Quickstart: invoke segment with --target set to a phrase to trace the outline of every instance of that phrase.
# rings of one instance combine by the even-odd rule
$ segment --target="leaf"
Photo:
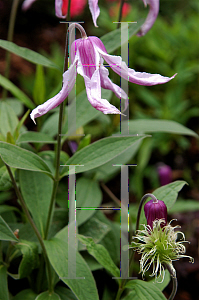
[[[95,181],[87,178],[81,177],[81,178],[77,180],[76,189],[76,207],[81,207],[82,209],[81,210],[77,210],[76,214],[76,218],[78,226],[79,226],[87,220],[95,213],[95,209],[92,209],[92,207],[95,208],[99,206],[101,204],[102,200],[102,193],[98,182]],[[83,209],[85,208],[89,208],[87,210]]]
[[[120,277],[120,272],[118,268],[114,263],[111,258],[108,252],[104,246],[99,244],[96,244],[93,240],[92,238],[83,236],[83,235],[78,234],[78,238],[82,244],[86,245],[86,247],[90,255],[91,255],[108,271],[114,276],[116,277]]]
[[[12,186],[12,182],[9,175],[7,170],[5,166],[4,166],[0,168],[0,191],[4,191],[9,190]]]
[[[0,74],[0,85],[9,91],[24,104],[29,108],[32,109],[34,109],[35,106],[28,96],[24,93],[16,86],[15,86],[11,81],[4,77]]]
[[[22,194],[27,206],[31,213],[38,229],[44,238],[45,228],[47,221],[49,209],[50,202],[53,188],[53,183],[52,179],[47,176],[44,173],[34,172],[23,170],[19,170],[19,178],[20,186]]]
[[[171,279],[171,277],[169,272],[166,268],[165,270],[165,272],[164,281],[162,282],[158,282],[154,279],[149,281],[150,283],[155,284],[156,287],[161,291],[162,291],[166,288],[169,283]]]
[[[36,300],[61,300],[61,299],[58,294],[53,292],[49,294],[49,292],[47,291],[45,292],[44,292],[38,295],[35,299]]]
[[[67,289],[66,287],[60,286],[56,286],[55,291],[60,297],[63,300],[77,300],[77,297],[73,294],[71,290]]]
[[[179,181],[176,181],[161,187],[155,190],[153,193],[158,199],[164,201],[166,205],[168,210],[173,206],[178,196],[178,192],[182,189],[185,184],[187,184],[187,182],[178,180]]]
[[[117,29],[115,30],[110,32],[101,37],[101,41],[103,42],[106,49],[108,53],[111,53],[121,46],[121,29]],[[136,34],[142,25],[143,24],[143,20],[139,20],[137,23],[129,24],[129,28],[126,41],[124,39],[124,43],[128,41],[132,36]]]
[[[4,101],[1,101],[0,106],[0,129],[2,134],[6,137],[8,132],[9,132],[13,135],[14,132],[16,127],[17,127],[18,123],[19,122],[17,117],[14,111],[11,106]]]
[[[128,288],[133,289],[132,296],[130,292],[130,294],[123,298],[123,300],[129,300],[133,299],[138,300],[163,300],[167,299],[165,297],[159,289],[154,284],[141,280],[132,280],[128,282],[125,287]],[[133,298],[131,297],[135,295],[137,297]]]
[[[5,222],[1,216],[0,217],[0,240],[11,241],[17,242],[18,240],[6,222]]]
[[[92,300],[94,299],[99,300],[99,298],[95,282],[93,276],[86,263],[82,257],[77,251],[76,256],[76,277],[85,277],[85,279],[76,279],[78,280],[71,279],[67,279],[68,273],[68,249],[67,238],[63,240],[56,238],[51,238],[53,239],[44,242],[49,259],[54,269],[60,278],[73,292],[79,300]]]
[[[32,131],[28,131],[21,134],[17,140],[16,144],[25,143],[46,143],[44,144],[56,143],[56,141],[50,136],[46,134],[39,132]]]
[[[170,209],[174,204],[178,196],[178,192],[182,189],[185,184],[188,184],[184,181],[181,181],[179,180],[163,186],[155,190],[153,193],[157,198],[159,200],[163,200],[167,207],[168,212]],[[140,220],[140,224],[144,224],[146,223],[146,219],[144,215],[144,210],[142,209]],[[147,200],[148,201],[150,200],[150,196]]]
[[[177,213],[183,213],[195,211],[199,211],[199,202],[195,200],[189,199],[184,200],[180,199],[178,199],[169,211],[170,214]]]
[[[54,68],[59,69],[58,66],[42,55],[36,52],[24,47],[21,47],[9,41],[1,40],[0,41],[0,47],[17,55],[33,63],[38,65],[42,65],[46,67]]]
[[[2,264],[0,264],[0,299],[3,300],[9,300],[8,284],[7,279],[7,271],[6,267]]]
[[[32,271],[33,270],[38,267],[39,263],[38,251],[38,247],[36,243],[25,240],[20,240],[20,242],[15,245],[16,248],[20,250],[23,256],[19,266],[19,271],[18,269],[20,279],[23,278],[27,277]]]
[[[143,135],[139,136],[116,137],[103,138],[97,141],[77,152],[67,161],[67,165],[76,165],[80,164],[85,166],[78,167],[77,165],[76,169],[76,173],[81,173],[93,169],[106,163],[119,155],[130,147],[139,140],[141,140],[148,136]],[[68,174],[68,167],[66,167],[61,171],[61,175],[64,176]]]
[[[130,120],[129,123],[129,134],[141,133],[160,132],[166,132],[176,134],[188,135],[198,137],[198,135],[193,131],[178,123],[174,121],[166,120]]]
[[[30,151],[26,150],[14,145],[9,144],[4,142],[0,142],[0,155],[2,159],[8,166],[13,167],[19,169],[23,169],[33,171],[43,172],[51,176],[52,177],[50,170],[44,161],[37,155]]]
[[[15,294],[14,298],[11,299],[14,300],[23,300],[21,299],[28,300],[35,300],[35,299],[37,295],[37,294],[30,289],[26,289],[24,290],[23,290],[16,295]]]

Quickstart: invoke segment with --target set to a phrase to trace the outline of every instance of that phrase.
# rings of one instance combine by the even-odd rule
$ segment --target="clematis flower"
[[[78,24],[73,23],[74,24],[69,25],[80,29],[82,34],[82,38],[75,40],[71,46],[71,59],[72,63],[68,70],[63,75],[63,85],[61,91],[55,96],[33,110],[30,116],[34,122],[35,118],[42,116],[52,109],[56,107],[67,98],[75,83],[76,73],[80,74],[84,78],[87,95],[89,101],[94,108],[106,114],[122,114],[116,107],[112,105],[105,99],[101,99],[101,87],[113,91],[118,98],[123,98],[125,101],[125,110],[128,104],[128,98],[126,93],[118,86],[111,81],[108,76],[109,72],[103,64],[104,59],[112,69],[115,72],[120,76],[129,81],[136,84],[149,86],[153,85],[166,83],[176,76],[169,77],[165,77],[158,74],[151,74],[143,72],[136,72],[135,70],[128,68],[125,62],[123,62],[121,57],[108,54],[104,45],[100,39],[94,36],[87,37],[83,28]]]
[[[68,5],[68,0],[55,0],[55,8],[56,16],[60,18],[66,18]],[[98,27],[96,23],[98,17],[100,13],[100,10],[98,6],[98,0],[88,0],[89,7],[95,27]],[[71,17],[72,17],[81,13],[85,5],[85,0],[71,0]],[[75,13],[78,11],[80,13]],[[73,6],[73,11],[72,9]]]
[[[29,9],[33,2],[37,1],[35,0],[24,0],[23,4],[22,5],[22,10],[26,11],[27,10]]]
[[[142,36],[144,35],[150,30],[154,23],[158,15],[159,9],[159,0],[143,0],[145,6],[147,6],[148,3],[150,7],[150,9],[148,15],[145,21],[140,30],[137,34],[137,36]]]
[[[147,225],[149,225],[152,229],[153,227],[153,222],[158,219],[162,219],[166,222],[165,223],[164,225],[161,224],[162,228],[167,222],[167,208],[165,204],[162,200],[158,200],[156,201],[152,199],[150,201],[145,204],[144,208],[145,216],[147,220]]]

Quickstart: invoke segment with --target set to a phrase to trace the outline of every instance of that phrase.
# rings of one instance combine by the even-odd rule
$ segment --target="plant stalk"
[[[171,274],[173,286],[172,291],[168,299],[169,300],[173,300],[176,294],[178,285],[176,274],[174,274],[170,266],[168,265],[166,265],[167,268],[170,274]]]
[[[12,6],[9,22],[9,24],[7,40],[11,42],[13,41],[14,28],[15,24],[16,17],[19,1],[20,0],[14,0]],[[11,53],[8,51],[6,51],[6,57],[5,59],[6,65],[4,77],[8,79],[9,78],[10,68]],[[7,96],[7,90],[4,88],[3,87],[2,98],[3,99],[5,100]]]
[[[24,200],[18,188],[14,177],[10,168],[7,164],[5,164],[12,182],[17,196],[19,200],[23,210],[29,221],[31,226],[33,229],[37,237],[43,251],[43,253],[47,268],[47,272],[49,287],[49,292],[52,292],[53,290],[52,277],[50,264],[45,247],[43,240],[32,218],[27,208]]]

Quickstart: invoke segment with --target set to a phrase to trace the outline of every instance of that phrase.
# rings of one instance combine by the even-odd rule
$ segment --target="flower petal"
[[[102,88],[112,90],[119,99],[121,98],[125,99],[125,106],[123,111],[125,111],[128,105],[128,97],[126,93],[125,93],[123,89],[122,89],[111,81],[109,77],[108,78],[109,73],[108,69],[105,68],[102,63],[102,65],[100,65],[100,70],[99,68],[100,74],[101,86]]]
[[[63,0],[55,0],[55,13],[58,18],[65,18],[66,16],[65,14],[63,17],[62,10]]]
[[[100,54],[101,54],[106,61],[113,70],[115,72],[120,76],[129,81],[136,84],[141,85],[149,86],[153,85],[162,84],[167,82],[174,78],[177,74],[178,73],[175,74],[171,77],[166,77],[162,76],[159,74],[153,74],[142,72],[137,72],[133,69],[128,68],[125,62],[123,61],[122,60],[120,56],[116,56],[110,55],[103,51],[99,48],[95,46]]]
[[[154,23],[158,15],[159,11],[159,0],[143,0],[145,7],[148,3],[150,7],[150,9],[148,15],[144,23],[140,29],[140,30],[137,34],[137,36],[143,36],[150,30]]]
[[[103,112],[105,114],[121,114],[121,113],[116,107],[112,105],[105,99],[101,99],[101,86],[99,70],[96,70],[93,75],[91,79],[85,75],[84,77],[87,95],[89,101],[94,108],[98,110]]]
[[[98,6],[98,0],[88,0],[89,8],[92,15],[93,22],[96,28],[97,27],[98,27],[96,23],[98,17],[100,13],[100,10]]]
[[[35,119],[36,118],[41,116],[45,114],[49,111],[53,109],[58,106],[58,105],[64,101],[71,91],[75,83],[76,75],[76,60],[75,60],[68,70],[63,74],[63,85],[61,91],[56,95],[52,98],[48,100],[44,103],[35,108],[31,113],[30,116],[34,123],[36,124]]]
[[[22,5],[22,10],[24,10],[25,11],[29,9],[33,2],[37,1],[35,0],[25,0]]]

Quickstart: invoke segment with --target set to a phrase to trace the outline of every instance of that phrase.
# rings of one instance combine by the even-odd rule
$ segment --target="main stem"
[[[176,274],[174,274],[170,266],[167,264],[166,266],[171,275],[172,279],[173,286],[171,294],[168,299],[169,300],[173,300],[176,294],[177,290],[178,284],[176,276]]]
[[[18,5],[19,4],[19,0],[14,0],[12,6],[9,22],[8,34],[7,39],[8,41],[12,42],[13,38],[14,29],[16,17]],[[6,54],[5,63],[6,61],[6,67],[4,76],[8,79],[9,78],[10,66],[10,61],[11,55],[9,51],[7,51]],[[7,96],[7,91],[4,87],[2,94],[2,98],[5,100]]]
[[[14,177],[10,168],[7,164],[5,164],[12,182],[17,196],[19,200],[23,210],[29,221],[35,233],[42,248],[44,257],[46,263],[47,269],[47,273],[49,285],[49,292],[52,292],[53,290],[52,277],[50,264],[42,237],[41,236],[27,208],[23,198],[18,188]]]

